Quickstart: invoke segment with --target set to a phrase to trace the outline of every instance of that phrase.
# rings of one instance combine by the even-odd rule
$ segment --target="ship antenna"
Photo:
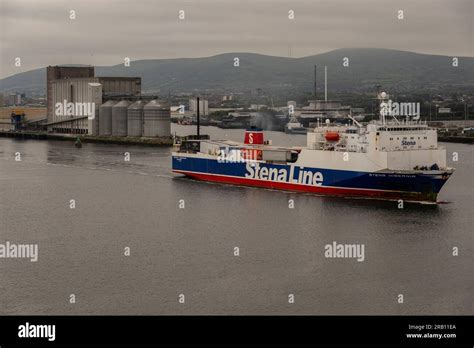
[[[377,99],[379,103],[379,118],[382,124],[385,125],[386,123],[386,116],[387,114],[393,118],[397,124],[400,124],[400,122],[390,111],[391,105],[391,101],[389,97],[389,95],[384,92],[381,92],[377,94]],[[388,100],[388,104],[387,105],[386,100]]]

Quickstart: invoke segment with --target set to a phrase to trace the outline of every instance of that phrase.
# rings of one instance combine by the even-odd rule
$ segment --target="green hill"
[[[452,57],[421,54],[395,50],[359,48],[355,49],[340,49],[322,54],[300,58],[287,58],[248,53],[229,53],[203,58],[139,60],[131,62],[131,67],[124,67],[123,64],[106,67],[96,67],[96,76],[142,76],[143,91],[156,93],[204,91],[215,92],[235,92],[259,88],[270,90],[300,92],[308,92],[313,90],[313,66],[318,65],[318,90],[323,92],[324,66],[328,66],[328,84],[331,92],[356,92],[373,91],[374,85],[381,84],[384,88],[393,92],[419,91],[447,89],[451,90],[474,89],[474,58],[460,57],[458,67],[452,67]],[[45,91],[45,67],[7,77],[0,81],[0,92]],[[349,58],[349,67],[343,67],[343,57]],[[234,67],[234,57],[239,57],[240,67]]]

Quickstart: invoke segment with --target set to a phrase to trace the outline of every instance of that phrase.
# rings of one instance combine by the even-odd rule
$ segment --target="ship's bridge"
[[[406,123],[403,124],[368,125],[367,129],[369,141],[376,151],[385,151],[389,152],[393,151],[422,150],[437,149],[437,131],[433,128],[428,127],[426,124],[413,123],[413,124]]]

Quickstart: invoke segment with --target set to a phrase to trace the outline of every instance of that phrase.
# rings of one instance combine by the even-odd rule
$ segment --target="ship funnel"
[[[251,145],[260,145],[264,144],[264,139],[263,130],[260,128],[253,127],[246,129],[245,133],[244,144]]]

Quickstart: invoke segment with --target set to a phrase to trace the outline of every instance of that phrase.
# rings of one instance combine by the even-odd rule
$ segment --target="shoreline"
[[[172,137],[134,137],[106,136],[102,136],[63,134],[29,131],[12,131],[0,130],[0,137],[16,138],[21,139],[52,140],[57,140],[74,141],[80,136],[81,142],[88,143],[118,144],[121,145],[134,145],[157,146],[167,146],[171,147],[173,145],[173,141]],[[438,136],[438,141],[441,142],[472,144],[474,143],[474,137],[466,136]]]
[[[23,139],[48,140],[52,140],[75,141],[79,137],[82,143],[88,143],[116,144],[121,145],[140,145],[151,146],[170,147],[173,145],[173,141],[172,137],[129,137],[107,136],[97,136],[76,134],[60,134],[41,132],[22,132],[0,131],[0,137]]]
[[[474,142],[474,137],[458,136],[438,136],[438,141],[441,142],[461,143],[468,144],[473,144]]]

